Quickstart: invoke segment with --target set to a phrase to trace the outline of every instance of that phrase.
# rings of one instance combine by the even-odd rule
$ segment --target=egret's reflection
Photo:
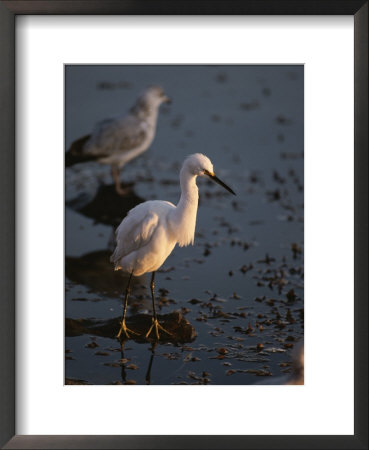
[[[151,345],[150,351],[151,353],[147,370],[145,376],[145,380],[147,385],[151,385],[151,373],[155,352],[157,346],[157,342],[153,342]],[[127,383],[126,365],[128,362],[125,357],[124,352],[125,341],[122,341],[121,346],[121,378],[123,383]]]

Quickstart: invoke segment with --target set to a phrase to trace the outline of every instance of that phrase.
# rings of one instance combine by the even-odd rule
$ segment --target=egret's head
[[[196,153],[191,155],[185,160],[184,165],[189,172],[193,175],[200,176],[204,175],[206,171],[213,173],[213,165],[208,157],[200,153]]]
[[[208,157],[199,153],[195,153],[197,154],[190,155],[184,162],[183,166],[187,171],[193,175],[198,176],[206,176],[208,177],[220,185],[233,194],[236,195],[232,189],[230,188],[218,178],[215,176],[214,171],[213,165]]]
[[[171,103],[171,99],[166,95],[164,91],[160,86],[154,85],[153,86],[149,86],[144,92],[142,98],[143,96],[144,101],[151,106],[155,106],[157,107],[161,105],[159,104],[166,103]]]

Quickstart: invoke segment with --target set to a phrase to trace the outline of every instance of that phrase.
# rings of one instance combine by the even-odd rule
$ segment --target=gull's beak
[[[234,195],[236,195],[234,191],[223,182],[217,177],[216,177],[214,173],[208,172],[210,171],[205,170],[204,172],[207,176],[220,185],[228,191]]]
[[[170,104],[172,103],[172,99],[170,97],[166,96],[164,96],[163,101],[165,103]]]

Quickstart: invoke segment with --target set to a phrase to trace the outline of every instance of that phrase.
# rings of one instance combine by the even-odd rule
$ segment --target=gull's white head
[[[164,91],[160,86],[154,85],[153,86],[149,86],[144,92],[142,96],[142,98],[146,104],[150,105],[151,107],[154,106],[158,107],[160,104],[165,103],[170,103],[171,99],[166,95]]]
[[[136,104],[131,108],[130,113],[142,119],[146,119],[154,114],[156,114],[160,105],[165,102],[166,103],[171,103],[171,99],[166,95],[161,87],[156,85],[154,86],[149,86],[141,95],[136,102]]]
[[[191,155],[184,161],[181,172],[185,176],[185,174],[189,174],[193,176],[207,176],[214,181],[233,194],[236,195],[233,190],[229,187],[217,177],[215,176],[214,172],[213,165],[208,157],[200,153],[196,153]]]

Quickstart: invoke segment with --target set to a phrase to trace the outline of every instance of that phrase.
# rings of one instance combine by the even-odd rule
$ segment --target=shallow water
[[[68,66],[66,73],[66,148],[74,140],[89,132],[96,121],[126,112],[140,91],[149,84],[161,84],[173,100],[172,105],[161,107],[156,138],[147,152],[123,168],[122,181],[132,184],[132,195],[117,206],[122,218],[133,203],[150,199],[163,199],[176,203],[180,196],[178,173],[183,160],[189,153],[202,152],[212,160],[217,175],[237,193],[236,198],[209,181],[198,179],[200,200],[194,246],[175,249],[156,276],[158,314],[164,315],[178,310],[194,332],[189,342],[152,342],[128,340],[122,345],[111,335],[86,327],[73,334],[69,324],[66,328],[65,348],[66,352],[65,375],[68,383],[110,384],[129,383],[146,384],[227,384],[282,383],[290,376],[293,350],[303,338],[304,313],[303,226],[303,66]],[[111,184],[110,168],[89,162],[66,170],[66,245],[66,287],[65,316],[78,324],[78,319],[118,320],[122,313],[122,297],[127,281],[125,276],[114,271],[109,259],[112,247],[112,231],[116,218],[102,216],[94,202],[86,218],[86,205],[90,205],[101,184]],[[151,315],[150,273],[134,280],[128,313],[133,321],[142,313]],[[114,198],[103,191],[107,203],[113,204]]]

